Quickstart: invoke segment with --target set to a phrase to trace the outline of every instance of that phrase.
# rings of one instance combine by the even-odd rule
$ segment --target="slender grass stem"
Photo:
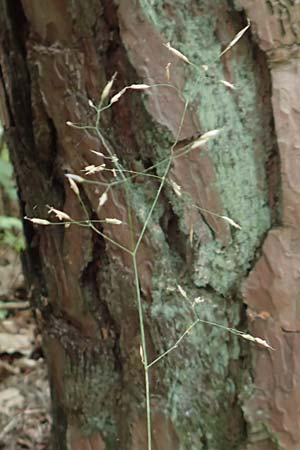
[[[155,359],[150,363],[148,364],[147,369],[148,369],[154,365],[167,355],[172,351],[175,350],[187,334],[189,334],[192,329],[195,326],[200,322],[200,319],[198,317],[186,330],[175,343],[174,345],[170,347],[170,348]]]
[[[139,248],[141,242],[145,233],[154,210],[156,206],[160,195],[165,183],[165,181],[170,169],[172,161],[172,157],[174,149],[178,142],[182,128],[186,113],[188,105],[188,101],[186,101],[177,134],[176,139],[171,148],[171,154],[168,161],[167,166],[161,179],[161,182],[158,189],[154,200],[149,211],[145,222],[140,233],[139,237],[134,250],[132,254],[136,254]]]
[[[148,359],[146,342],[144,321],[142,303],[141,299],[139,277],[137,263],[136,254],[133,254],[133,264],[135,284],[138,309],[140,327],[141,337],[141,341],[143,358],[144,372],[145,380],[146,402],[146,409],[147,431],[147,436],[148,450],[152,450],[151,427],[151,414],[150,391],[149,377],[148,366]]]
[[[91,222],[89,218],[89,214],[86,207],[85,206],[84,202],[82,200],[80,195],[78,195],[78,198],[84,212],[87,217],[87,222],[90,228],[96,233],[111,243],[115,245],[122,250],[131,255],[132,255],[132,251],[126,247],[119,243],[103,233],[94,226]]]
[[[154,200],[149,211],[145,222],[139,235],[138,240],[132,253],[136,292],[139,316],[141,339],[145,377],[146,405],[147,434],[148,450],[152,450],[151,431],[151,409],[150,396],[149,373],[147,349],[145,335],[145,331],[143,309],[141,297],[138,271],[137,264],[137,252],[155,208],[170,168],[172,159],[170,157],[165,170]],[[173,144],[171,148],[171,157],[179,138],[188,106],[188,102],[186,102],[184,108],[175,142]]]

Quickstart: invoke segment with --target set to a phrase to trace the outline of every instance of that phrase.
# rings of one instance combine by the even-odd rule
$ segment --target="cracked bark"
[[[224,137],[210,147],[175,160],[169,177],[189,193],[190,201],[183,203],[166,187],[137,257],[145,315],[146,335],[150,360],[171,346],[192,322],[192,310],[175,289],[182,284],[190,296],[206,298],[199,311],[201,318],[235,328],[243,325],[242,285],[251,331],[277,348],[276,352],[252,348],[253,362],[249,361],[250,349],[232,336],[203,324],[171,354],[151,370],[154,450],[183,449],[271,449],[278,440],[283,449],[296,449],[299,444],[297,377],[300,369],[296,359],[297,333],[286,332],[299,329],[297,313],[298,279],[298,199],[297,162],[299,109],[298,24],[299,6],[284,2],[235,1],[246,10],[241,14],[232,8],[232,1],[166,1],[163,6],[158,2],[111,1],[1,0],[0,13],[1,116],[10,144],[24,215],[46,217],[46,204],[52,205],[78,219],[84,218],[80,207],[64,176],[65,170],[80,174],[82,167],[100,162],[88,149],[104,150],[94,134],[66,127],[66,121],[92,124],[93,115],[87,99],[96,101],[110,76],[118,71],[114,94],[130,83],[165,83],[165,65],[172,61],[172,81],[192,99],[180,137],[179,147],[207,130],[224,126]],[[54,425],[54,448],[58,450],[146,449],[143,373],[139,353],[140,337],[130,257],[84,228],[35,228],[25,221],[27,278],[35,293],[33,302],[43,332],[51,385]],[[127,95],[104,117],[103,132],[128,170],[140,170],[162,159],[175,138],[184,102],[171,90],[163,88],[146,97]],[[156,187],[154,182],[137,179],[130,196],[136,238]],[[116,189],[103,207],[100,218],[117,217],[128,223],[126,196],[122,189]],[[171,38],[173,43],[199,65],[208,64],[214,73],[196,73],[184,66],[162,44]],[[250,18],[259,49],[249,34],[216,64],[219,53],[245,24],[245,12]],[[101,191],[84,187],[81,191],[91,217],[98,218],[97,207]],[[104,225],[102,231],[125,246],[131,241],[131,230]],[[191,201],[206,210],[231,217],[243,226],[241,231],[232,230],[224,221],[191,206]],[[237,91],[228,92],[219,82],[220,77],[237,85]],[[283,204],[281,218],[278,212],[279,201]],[[251,391],[251,382],[260,389]]]
[[[253,352],[255,372],[254,379],[258,391],[246,404],[249,422],[254,436],[260,436],[259,440],[263,441],[262,422],[268,427],[274,438],[274,449],[278,443],[281,449],[298,449],[300,444],[300,436],[298,419],[299,401],[299,386],[297,381],[299,377],[300,369],[297,359],[299,340],[297,329],[299,329],[299,315],[298,308],[300,287],[298,274],[299,262],[299,181],[298,177],[300,140],[298,131],[299,125],[299,69],[300,32],[299,28],[300,8],[297,2],[284,2],[268,1],[263,5],[259,2],[242,1],[239,4],[244,7],[253,25],[257,41],[268,58],[273,87],[272,102],[280,157],[281,193],[281,215],[280,226],[269,232],[263,246],[263,252],[244,285],[244,297],[249,309],[257,314],[264,310],[267,314],[266,320],[256,317],[251,324],[251,330],[255,333],[260,333],[277,349],[267,358],[258,351]],[[270,448],[271,442],[265,443],[255,442],[248,448],[257,450]]]

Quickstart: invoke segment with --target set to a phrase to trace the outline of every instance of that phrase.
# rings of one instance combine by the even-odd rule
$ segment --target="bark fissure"
[[[298,376],[299,366],[293,362],[299,333],[286,333],[285,330],[299,330],[297,307],[299,295],[299,285],[297,273],[299,265],[299,238],[297,230],[299,221],[299,184],[295,175],[297,163],[295,156],[299,144],[295,124],[298,120],[300,95],[298,86],[300,34],[298,24],[300,11],[295,2],[266,2],[266,7],[258,15],[258,3],[243,0],[238,2],[243,6],[255,27],[256,37],[261,48],[268,58],[272,82],[272,103],[280,165],[280,188],[279,215],[273,219],[278,227],[270,230],[264,242],[261,256],[255,265],[244,285],[244,297],[247,304],[250,321],[249,325],[252,332],[269,341],[276,350],[266,361],[258,350],[253,349],[254,372],[254,383],[259,388],[251,399],[245,402],[245,410],[253,442],[249,449],[262,449],[269,448],[298,449],[300,440],[298,420],[294,413],[299,407],[298,403],[299,395],[297,387],[294,381]]]

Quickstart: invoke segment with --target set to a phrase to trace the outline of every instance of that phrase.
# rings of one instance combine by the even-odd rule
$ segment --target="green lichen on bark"
[[[170,348],[193,321],[191,309],[187,301],[178,295],[176,284],[183,284],[192,299],[202,294],[205,301],[197,307],[201,318],[229,327],[238,327],[241,315],[239,302],[235,303],[228,297],[238,289],[241,281],[249,269],[267,231],[271,225],[270,209],[268,203],[268,189],[265,165],[272,146],[271,126],[266,122],[265,116],[269,117],[269,106],[264,104],[260,93],[270,88],[261,83],[259,70],[256,66],[255,55],[251,52],[247,37],[233,50],[235,57],[225,62],[219,56],[222,50],[245,24],[241,19],[239,29],[236,24],[230,31],[218,23],[219,9],[226,11],[229,3],[221,0],[212,6],[210,2],[201,2],[197,15],[192,13],[191,3],[176,1],[164,8],[161,1],[141,2],[145,14],[172,45],[194,62],[200,69],[186,67],[186,81],[183,89],[184,97],[189,100],[197,112],[202,132],[218,128],[222,129],[220,136],[208,145],[208,153],[212,159],[216,174],[215,189],[222,201],[223,211],[218,211],[241,225],[242,230],[231,230],[231,241],[225,246],[215,238],[207,243],[200,242],[194,253],[190,273],[182,278],[180,268],[185,263],[172,247],[156,263],[153,279],[153,302],[148,311],[159,330],[163,330],[164,340],[152,327],[152,337],[156,348],[162,352]],[[237,397],[241,382],[240,375],[231,368],[239,364],[240,346],[236,338],[222,330],[206,325],[198,324],[183,344],[159,363],[163,368],[163,381],[167,394],[167,401],[163,406],[175,425],[183,446],[192,450],[208,448],[212,450],[243,448],[242,415]],[[179,231],[188,241],[188,233],[184,220],[184,204],[172,194],[167,196],[178,219]],[[229,73],[236,89],[231,92],[218,80],[225,80]],[[166,10],[176,12],[176,20],[171,21]],[[203,64],[208,65],[208,71],[201,69]]]
[[[236,337],[231,335],[224,330],[210,325],[198,323],[176,349],[158,363],[164,375],[162,381],[167,393],[167,399],[162,401],[161,407],[174,423],[184,449],[196,450],[208,448],[217,450],[238,447],[243,438],[239,427],[242,420],[240,409],[236,401],[239,384],[238,376],[231,374],[231,365],[238,364],[240,348]],[[175,344],[195,319],[191,306],[193,299],[200,296],[204,301],[195,308],[201,319],[217,323],[226,327],[231,327],[237,324],[240,316],[239,305],[231,303],[215,294],[209,294],[206,290],[200,289],[190,282],[182,284],[189,299],[184,299],[178,292],[175,284],[184,282],[180,277],[179,271],[175,269],[176,263],[171,268],[167,261],[173,260],[170,254],[166,259],[162,259],[157,265],[157,270],[154,278],[153,301],[151,308],[151,319],[163,333],[155,333],[155,325],[152,330],[153,341],[160,354]],[[231,417],[226,412],[231,408]],[[235,417],[235,425],[231,418]]]
[[[242,231],[232,232],[232,241],[225,249],[217,239],[204,245],[200,244],[195,254],[194,283],[200,287],[211,286],[221,294],[227,294],[247,272],[265,234],[270,227],[271,221],[268,199],[265,165],[271,146],[271,128],[266,127],[264,116],[267,110],[258,94],[262,89],[258,68],[248,45],[244,42],[238,43],[239,48],[233,50],[236,58],[226,62],[226,70],[230,72],[236,91],[228,90],[219,80],[226,80],[225,67],[219,56],[225,43],[220,42],[218,34],[226,34],[228,43],[239,29],[232,30],[232,36],[218,24],[218,9],[222,8],[226,15],[227,1],[219,1],[212,6],[210,2],[202,1],[194,16],[192,4],[180,1],[169,7],[177,16],[177,21],[170,21],[160,1],[144,2],[145,13],[168,40],[172,36],[172,45],[179,50],[198,66],[200,70],[186,67],[186,82],[183,90],[184,96],[196,109],[202,132],[218,128],[223,129],[217,140],[208,144],[208,152],[213,161],[216,173],[216,180],[214,188],[220,195],[224,209],[220,213],[233,219],[242,226]],[[174,207],[179,217],[185,217],[180,212],[177,199]],[[187,234],[186,226],[182,222],[181,229]],[[201,68],[202,64],[208,65],[208,72]],[[241,20],[240,29],[244,26]]]
[[[268,201],[268,196],[265,167],[268,154],[266,150],[266,141],[271,140],[268,135],[265,139],[263,134],[267,134],[271,131],[263,128],[263,108],[257,96],[258,82],[253,73],[253,63],[250,57],[246,55],[233,70],[236,88],[236,93],[226,92],[225,86],[208,86],[191,95],[200,97],[201,106],[198,110],[201,123],[205,129],[223,128],[218,140],[208,145],[210,154],[213,160],[217,175],[216,190],[220,193],[224,209],[224,214],[239,223],[242,229],[232,233],[232,241],[227,248],[222,248],[219,242],[215,241],[200,247],[198,251],[198,262],[195,267],[194,282],[200,286],[208,284],[221,293],[226,294],[231,287],[247,272],[254,255],[271,223]],[[193,91],[195,84],[189,81],[186,88],[189,92]],[[217,78],[223,79],[224,75],[216,65]],[[211,110],[211,115],[214,119],[207,119],[206,110]]]

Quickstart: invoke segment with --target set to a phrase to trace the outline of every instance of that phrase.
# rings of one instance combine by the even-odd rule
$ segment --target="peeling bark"
[[[281,197],[279,226],[275,229],[270,230],[263,245],[262,254],[250,274],[243,287],[245,302],[248,306],[251,330],[269,341],[276,350],[267,357],[259,350],[253,350],[255,394],[245,405],[254,441],[248,448],[257,450],[271,448],[272,439],[274,447],[289,450],[298,449],[300,444],[299,419],[298,415],[300,398],[299,383],[300,367],[298,363],[299,328],[299,234],[298,227],[300,218],[299,211],[299,158],[300,138],[299,134],[300,114],[299,108],[300,100],[299,75],[300,71],[299,55],[300,47],[300,7],[298,2],[279,2],[275,1],[257,2],[239,0],[253,24],[252,28],[260,46],[267,56],[272,80],[272,102],[275,125],[280,157]]]
[[[127,93],[103,116],[102,131],[109,145],[128,170],[142,170],[167,157],[180,123],[185,99],[190,101],[176,150],[210,129],[223,128],[219,138],[200,150],[174,160],[169,177],[187,193],[184,201],[176,196],[169,186],[165,186],[138,253],[138,261],[149,361],[172,346],[193,321],[193,309],[175,288],[180,283],[191,298],[204,297],[198,311],[202,319],[231,328],[243,326],[242,282],[252,332],[282,350],[253,349],[255,380],[251,380],[250,349],[224,330],[200,323],[181,344],[150,371],[150,380],[153,427],[153,450],[180,449],[270,449],[276,439],[286,448],[297,448],[298,433],[293,412],[297,410],[297,398],[291,403],[292,396],[297,394],[296,330],[297,262],[297,138],[295,134],[299,101],[295,83],[298,69],[296,57],[298,46],[296,24],[285,23],[287,12],[281,12],[282,29],[277,29],[273,2],[264,2],[264,20],[255,2],[239,1],[251,19],[260,50],[249,33],[229,52],[219,59],[220,53],[245,23],[245,15],[233,9],[231,1],[123,1],[19,0],[2,0],[0,8],[0,65],[1,119],[5,124],[16,172],[24,216],[46,217],[46,204],[62,210],[78,221],[86,218],[64,175],[65,171],[80,174],[83,167],[102,162],[90,149],[106,153],[102,144],[91,130],[79,130],[66,126],[66,121],[91,125],[96,120],[87,100],[98,102],[102,89],[117,70],[113,94],[132,83],[166,83],[166,63],[171,62],[171,80],[184,95],[166,87],[154,89],[150,94]],[[54,448],[58,450],[146,449],[146,431],[143,370],[139,353],[140,335],[131,256],[86,228],[35,227],[25,221],[28,279],[35,292],[33,302],[43,333],[51,384],[54,424]],[[84,184],[80,188],[90,219],[115,217],[132,226],[115,227],[104,222],[101,231],[124,247],[137,240],[158,185],[156,181],[137,178],[126,191],[118,187],[109,192],[108,200],[99,213],[98,200],[104,189]],[[186,66],[162,45],[169,41],[200,68]],[[282,194],[282,227],[271,229],[278,224],[279,184],[277,143],[280,151]],[[258,406],[266,415],[260,421],[274,436],[256,431]],[[232,228],[217,215],[227,215],[241,225],[241,231]],[[252,383],[266,391],[247,398]],[[230,91],[219,81],[225,79],[237,87]],[[297,6],[285,10],[297,15]],[[286,31],[279,48],[283,24]],[[273,86],[272,104],[269,61]],[[279,410],[287,421],[278,420]],[[281,292],[287,299],[283,309]],[[268,377],[272,370],[278,379]],[[251,429],[246,434],[246,420]],[[273,110],[277,137],[273,127]]]

